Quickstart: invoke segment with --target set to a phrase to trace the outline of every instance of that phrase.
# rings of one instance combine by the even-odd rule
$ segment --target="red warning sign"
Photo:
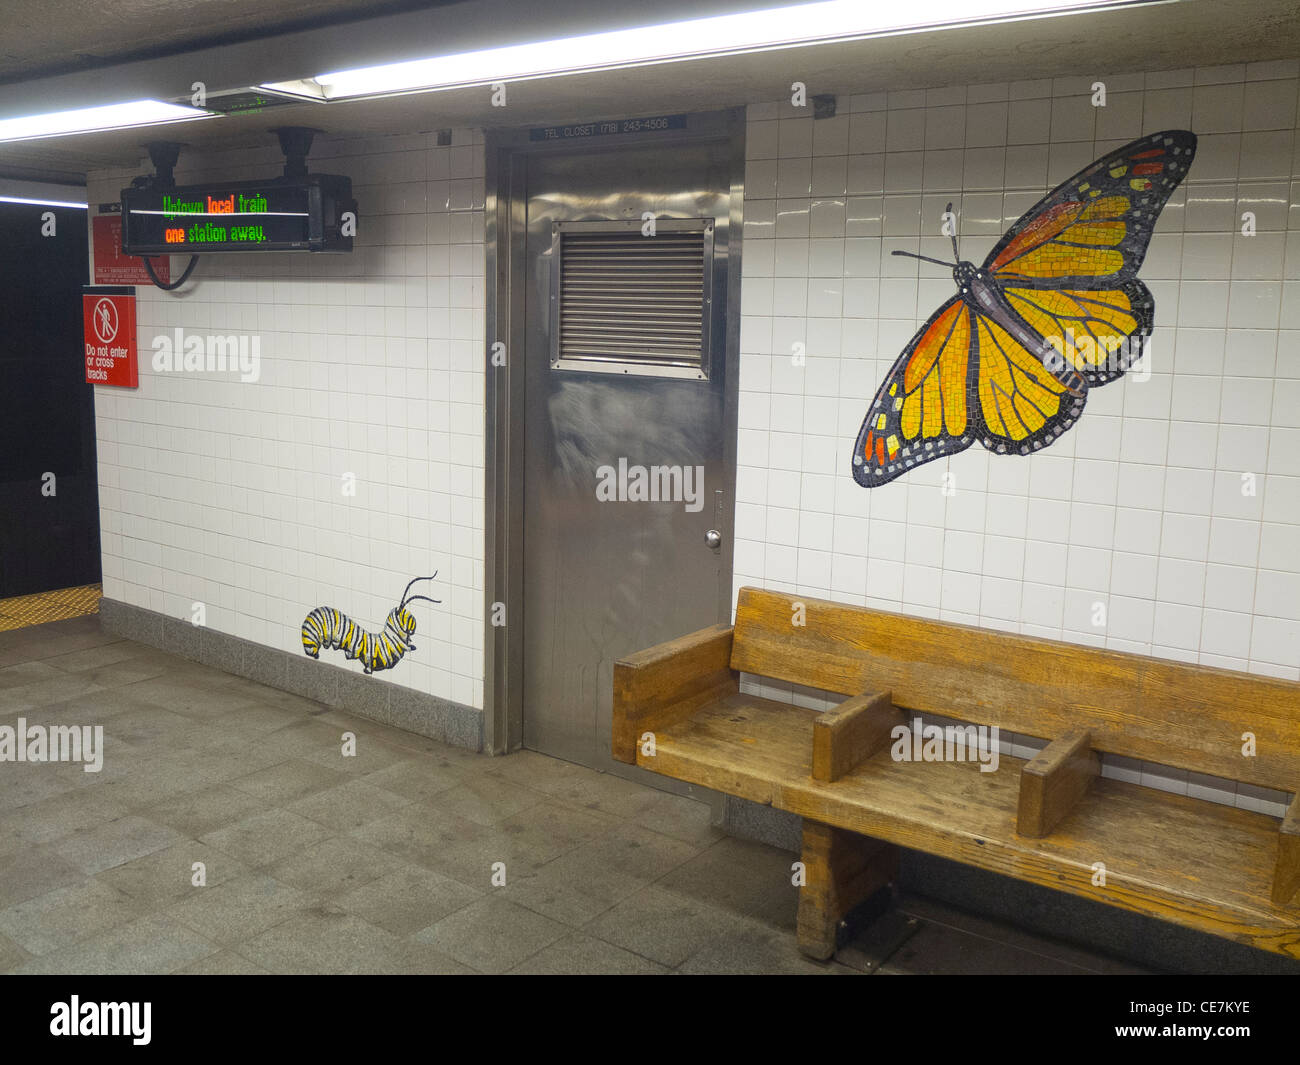
[[[138,388],[138,371],[135,302],[134,295],[110,294],[84,294],[83,299],[83,320],[85,347],[86,383]]]
[[[104,214],[95,216],[92,223],[94,276],[94,284],[121,285],[152,284],[141,257],[124,255],[122,251],[122,217],[118,214]],[[170,282],[170,256],[161,256],[150,259],[160,282],[166,284]]]

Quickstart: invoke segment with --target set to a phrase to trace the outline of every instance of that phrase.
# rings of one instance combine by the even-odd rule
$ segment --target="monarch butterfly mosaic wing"
[[[857,483],[867,488],[890,482],[921,463],[964,450],[975,441],[969,404],[973,346],[973,314],[960,297],[953,297],[940,307],[909,342],[882,383],[864,421],[855,446],[852,470]]]
[[[1156,220],[1194,160],[1198,138],[1188,130],[1169,130],[1145,136],[1102,157],[1044,197],[1009,230],[985,260],[984,269],[999,286],[1009,305],[1093,385],[1105,384],[1119,376],[1141,355],[1154,324],[1154,301],[1147,287],[1135,277],[1147,253]]]
[[[987,316],[973,312],[977,352],[972,417],[978,437],[986,448],[1000,454],[1027,454],[1051,444],[1081,417],[1087,394],[1074,395],[1047,369],[1039,356],[1028,349],[998,322]]]

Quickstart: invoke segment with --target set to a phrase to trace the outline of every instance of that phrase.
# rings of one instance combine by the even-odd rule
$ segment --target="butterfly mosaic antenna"
[[[930,257],[900,250],[894,250],[891,254],[898,256],[903,256],[915,258],[919,260],[942,266],[947,269],[951,269],[952,264]]]
[[[956,232],[955,216],[953,214],[953,202],[950,201],[947,205],[945,211],[945,220],[951,227],[949,234],[953,249],[954,257],[954,263],[961,262],[958,247],[958,243]]]

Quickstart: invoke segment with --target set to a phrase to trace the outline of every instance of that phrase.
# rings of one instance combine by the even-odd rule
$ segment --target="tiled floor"
[[[28,972],[773,973],[1051,972],[1124,971],[1123,966],[914,899],[866,930],[830,964],[803,959],[793,943],[796,891],[790,884],[790,854],[723,835],[710,825],[707,806],[530,752],[498,758],[469,754],[102,633],[96,617],[86,617],[0,634],[0,724],[103,725],[103,771],[89,774],[78,764],[0,763],[0,971]],[[356,757],[342,756],[343,733],[356,734]],[[504,864],[505,886],[490,883],[496,862]],[[206,871],[206,885],[194,886],[196,862]]]

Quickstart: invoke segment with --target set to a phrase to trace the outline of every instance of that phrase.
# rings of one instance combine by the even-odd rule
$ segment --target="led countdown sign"
[[[122,251],[129,255],[188,254],[263,251],[351,251],[356,209],[349,178],[314,174],[300,181],[274,179],[266,182],[178,187],[169,189],[133,188],[122,190]]]

